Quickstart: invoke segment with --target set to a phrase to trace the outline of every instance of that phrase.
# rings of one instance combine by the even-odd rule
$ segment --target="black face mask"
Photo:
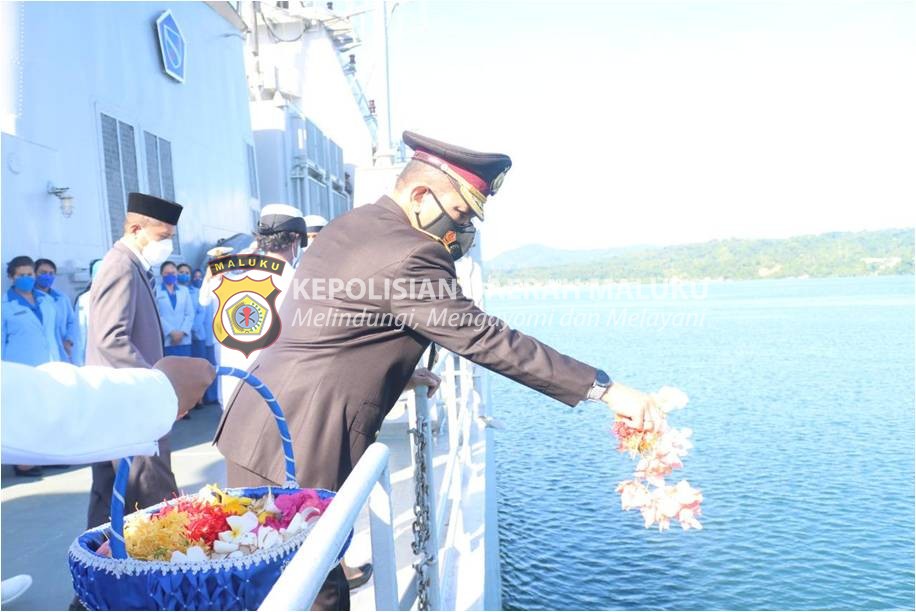
[[[425,225],[420,224],[419,213],[415,212],[417,224],[421,229],[439,239],[449,252],[453,260],[457,260],[469,252],[473,245],[476,235],[476,228],[471,222],[463,225],[457,223],[449,216],[434,193],[430,190],[431,195],[440,209],[440,214],[431,222]]]

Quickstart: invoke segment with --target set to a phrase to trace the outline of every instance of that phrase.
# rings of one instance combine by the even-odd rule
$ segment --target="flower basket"
[[[201,555],[174,555],[172,560],[148,560],[129,557],[125,543],[124,520],[124,500],[131,459],[123,459],[116,475],[111,508],[112,522],[87,531],[75,540],[69,549],[69,565],[76,595],[88,610],[250,610],[257,609],[308,535],[314,522],[293,521],[303,526],[296,531],[280,529],[270,545],[255,548],[247,554],[235,553],[222,558],[205,558]],[[251,502],[271,503],[287,495],[297,494],[286,499],[320,500],[318,505],[326,505],[335,493],[320,489],[305,489],[297,487],[291,440],[283,414],[269,390],[255,377],[241,370],[220,367],[216,373],[240,377],[263,396],[274,414],[280,433],[286,461],[286,483],[284,487],[261,487],[214,490],[228,499],[244,498]],[[131,514],[127,520],[147,521],[175,512],[184,503],[198,503],[200,494],[183,496]],[[96,552],[108,541],[112,557],[104,556]],[[342,559],[352,537],[352,531],[337,558]],[[235,524],[247,517],[240,517]]]

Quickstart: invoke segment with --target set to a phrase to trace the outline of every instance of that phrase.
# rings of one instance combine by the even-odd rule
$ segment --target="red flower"
[[[207,546],[211,546],[213,542],[217,538],[219,533],[230,529],[226,520],[228,515],[221,507],[209,504],[200,500],[192,499],[180,499],[177,504],[166,506],[153,516],[163,516],[174,511],[181,511],[187,513],[189,519],[186,531],[188,539],[193,542],[203,541]]]

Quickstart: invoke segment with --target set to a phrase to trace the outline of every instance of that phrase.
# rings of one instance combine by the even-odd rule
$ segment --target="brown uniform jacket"
[[[136,255],[119,240],[105,256],[90,290],[90,315],[86,353],[86,364],[116,367],[152,367],[163,355],[163,337],[156,301],[147,274]]]
[[[119,240],[106,255],[90,289],[90,304],[86,358],[86,364],[116,367],[150,367],[163,357],[163,339],[158,311],[148,275],[135,254]],[[170,467],[170,452],[168,435],[159,440],[159,455],[151,457],[136,457],[133,462],[127,489],[126,506],[131,512],[137,504],[142,508],[152,505],[172,496],[178,489]],[[102,462],[91,465],[93,478],[88,515],[88,527],[94,527],[108,521],[111,496],[117,462]],[[116,432],[100,432],[100,435],[116,435]]]
[[[449,295],[448,288],[455,278],[455,266],[444,246],[413,228],[401,208],[386,196],[373,205],[358,208],[329,223],[303,257],[281,308],[282,331],[276,343],[264,351],[250,370],[273,391],[288,420],[293,441],[299,485],[338,490],[379,429],[384,418],[396,402],[430,341],[571,406],[583,400],[595,378],[596,370],[490,318],[463,295]],[[216,444],[226,458],[272,481],[283,483],[283,458],[277,426],[262,398],[244,384],[229,402],[216,436]],[[322,292],[320,283],[330,284],[332,278],[350,282],[350,294]],[[368,314],[366,324],[347,324],[346,315],[353,317]]]

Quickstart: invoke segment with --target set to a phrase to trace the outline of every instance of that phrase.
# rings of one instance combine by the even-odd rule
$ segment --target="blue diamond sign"
[[[177,23],[170,10],[165,10],[156,21],[159,43],[164,70],[167,75],[179,82],[184,82],[185,74],[186,45],[185,40]]]

